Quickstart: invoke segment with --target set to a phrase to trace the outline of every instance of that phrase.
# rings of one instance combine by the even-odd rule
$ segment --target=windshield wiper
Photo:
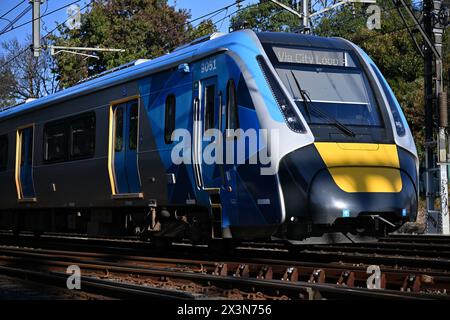
[[[314,105],[308,93],[302,89],[293,71],[291,69],[291,73],[294,79],[294,81],[300,94],[306,110],[311,119],[310,113],[310,109],[323,118],[327,119],[329,121],[348,136],[355,137],[356,135],[352,130],[342,123],[319,108]]]

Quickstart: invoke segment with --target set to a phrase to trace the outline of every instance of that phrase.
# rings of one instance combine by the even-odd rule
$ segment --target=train
[[[53,94],[0,111],[0,228],[21,232],[54,232],[117,236],[134,235],[147,239],[186,239],[195,243],[207,243],[216,239],[308,241],[312,239],[344,238],[354,241],[396,229],[407,221],[415,221],[418,208],[418,157],[414,141],[401,107],[378,67],[362,49],[346,39],[291,33],[240,30],[226,34],[215,33],[195,40],[155,59],[141,59],[108,71]]]

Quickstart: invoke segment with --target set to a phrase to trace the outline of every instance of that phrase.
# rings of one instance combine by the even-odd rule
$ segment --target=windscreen
[[[272,62],[280,78],[291,94],[308,123],[313,124],[329,124],[336,120],[344,125],[382,127],[381,117],[370,86],[364,73],[360,68],[358,63],[349,52],[336,50],[329,50],[305,48],[288,48],[273,46],[274,57]]]

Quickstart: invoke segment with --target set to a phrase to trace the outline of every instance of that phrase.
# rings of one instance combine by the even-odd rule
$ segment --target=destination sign
[[[286,63],[311,64],[317,65],[340,66],[348,66],[346,59],[347,55],[344,51],[334,51],[312,50],[294,48],[272,47],[275,53],[279,62]]]

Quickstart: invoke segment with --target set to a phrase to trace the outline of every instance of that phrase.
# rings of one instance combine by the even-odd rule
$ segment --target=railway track
[[[24,279],[25,277],[18,278],[5,275],[0,273],[0,302],[6,300],[20,300],[24,301],[35,300],[100,300],[108,300],[112,298],[104,296],[88,293],[77,290],[72,290],[55,286],[49,285],[45,283],[28,280]]]
[[[440,244],[450,244],[450,236],[442,235],[435,234],[427,235],[398,234],[393,233],[386,237],[378,239],[383,242],[394,242],[417,243]]]
[[[139,286],[131,284],[104,280],[91,277],[82,276],[80,280],[82,284],[84,292],[95,293],[111,298],[128,299],[150,298],[186,300],[194,299],[195,297],[191,293],[172,290],[168,290],[143,286]],[[29,268],[0,266],[0,273],[13,277],[22,278],[33,281],[55,286],[62,288],[66,288],[67,274],[53,271],[49,272],[29,270]]]
[[[140,252],[143,248],[135,249],[127,248],[112,246],[107,240],[101,251],[95,251],[96,246],[88,246],[84,248],[85,252],[73,252],[74,248],[59,250],[48,248],[29,248],[5,246],[0,247],[0,265],[22,269],[29,264],[43,272],[63,274],[68,265],[73,264],[79,265],[85,276],[102,281],[126,282],[134,284],[159,287],[160,290],[168,290],[168,297],[174,292],[192,291],[196,294],[185,298],[227,297],[276,299],[288,298],[292,299],[368,297],[406,299],[449,299],[450,275],[447,269],[430,268],[426,269],[405,267],[400,264],[394,266],[380,265],[380,290],[367,289],[367,267],[373,262],[370,255],[386,258],[378,253],[368,252],[359,255],[351,250],[358,250],[357,245],[315,247],[309,246],[303,250],[302,254],[308,253],[312,257],[319,255],[328,259],[300,259],[292,256],[292,252],[278,245],[271,248],[259,247],[255,251],[261,255],[249,256],[249,247],[239,247],[234,256],[211,261],[211,257],[193,249],[200,249],[181,244],[176,249],[180,258],[166,257],[150,257],[149,251]],[[360,262],[333,260],[337,253],[346,251]],[[361,245],[360,251],[383,248],[383,243]],[[283,259],[266,259],[268,249],[272,252],[271,257],[278,255]],[[447,252],[447,246],[441,245],[438,251]],[[405,257],[397,259],[397,263],[414,257]],[[395,249],[392,242],[386,242],[388,247]],[[331,253],[323,250],[332,248]],[[398,247],[407,246],[403,242]],[[91,279],[87,277],[88,284]],[[190,254],[179,254],[183,252]]]
[[[230,274],[227,270],[233,264],[214,263],[199,261],[173,260],[159,258],[154,260],[151,266],[138,266],[131,263],[131,259],[127,262],[116,263],[104,261],[100,262],[99,255],[84,255],[80,257],[73,253],[69,257],[68,252],[30,252],[30,249],[10,249],[0,248],[0,271],[11,276],[27,277],[32,280],[55,284],[64,285],[68,275],[58,270],[75,263],[87,274],[80,279],[84,290],[116,297],[150,297],[184,299],[206,298],[198,293],[193,294],[174,289],[180,283],[184,283],[184,289],[203,286],[203,292],[207,292],[209,298],[214,290],[225,293],[227,298],[291,299],[338,298],[358,298],[409,299],[450,299],[445,295],[432,296],[428,294],[411,292],[400,292],[388,289],[372,290],[339,284],[333,284],[311,281],[302,281],[298,279],[298,274],[292,273],[279,280],[273,278],[277,273],[277,269],[271,266],[270,276],[251,277],[249,266],[246,272],[242,264],[238,265],[235,273]],[[166,283],[170,280],[171,284],[158,288],[145,286],[144,276],[158,279],[159,282]],[[140,285],[131,284],[130,274],[139,279]],[[40,271],[27,270],[22,266],[31,265]],[[102,277],[113,279],[107,280],[97,277],[101,273],[109,274]],[[127,274],[127,282],[119,276]],[[141,264],[143,259],[137,258]],[[210,263],[204,267],[203,263]],[[218,297],[217,292],[213,297]],[[111,260],[110,256],[105,260]]]

